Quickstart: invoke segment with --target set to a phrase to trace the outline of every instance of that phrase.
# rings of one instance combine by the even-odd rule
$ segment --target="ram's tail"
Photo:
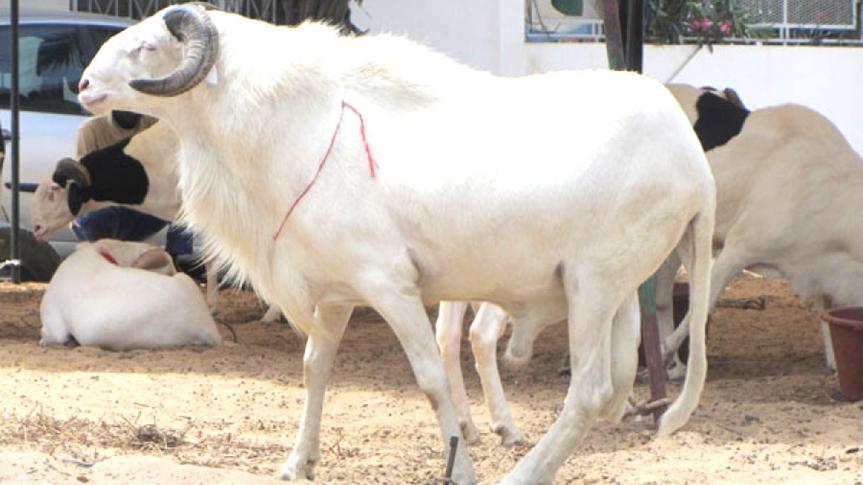
[[[684,261],[689,272],[690,290],[690,310],[687,318],[690,332],[690,348],[687,371],[683,388],[679,396],[661,418],[658,435],[668,435],[683,426],[697,406],[706,378],[707,371],[706,348],[706,326],[712,262],[712,244],[715,214],[715,196],[711,190],[703,205],[702,210],[691,220],[681,243],[688,244],[689,261]]]

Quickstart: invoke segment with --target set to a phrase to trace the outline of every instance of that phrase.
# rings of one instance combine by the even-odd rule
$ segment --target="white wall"
[[[808,106],[822,113],[837,125],[858,153],[863,154],[863,63],[863,48],[840,47],[716,46],[712,55],[703,48],[676,77],[675,81],[699,86],[709,84],[717,87],[734,86],[748,107],[755,108],[791,102]],[[657,46],[645,51],[645,66],[650,66],[648,74],[665,82],[688,54],[680,48],[664,48]]]
[[[677,82],[735,88],[749,107],[756,108],[788,102],[800,103],[820,111],[836,124],[859,153],[863,154],[863,61],[863,48],[840,47],[762,46],[715,46],[712,55],[706,48],[699,51],[686,63],[696,46],[646,46],[644,63],[646,75],[667,83],[678,68],[683,67],[673,80]],[[605,44],[589,43],[525,43],[524,38],[524,4],[522,0],[364,0],[363,7],[369,15],[358,12],[353,16],[359,24],[375,31],[391,31],[405,34],[475,67],[498,74],[510,76],[564,69],[607,68]]]
[[[482,0],[459,1],[455,0],[365,0],[360,8],[352,6],[352,21],[362,28],[369,28],[377,32],[383,31],[406,35],[415,40],[430,46],[476,68],[495,72],[498,61],[499,28],[497,2]]]

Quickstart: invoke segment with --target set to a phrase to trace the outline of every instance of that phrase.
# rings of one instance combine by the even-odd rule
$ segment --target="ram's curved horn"
[[[75,182],[80,188],[88,188],[90,185],[90,177],[88,172],[85,167],[73,159],[69,158],[64,158],[58,162],[52,175],[52,181],[65,188],[69,181]]]
[[[218,31],[204,8],[199,5],[183,5],[169,10],[164,14],[163,19],[169,31],[173,35],[184,44],[184,56],[177,68],[165,77],[154,79],[133,79],[129,84],[133,89],[148,94],[167,97],[179,95],[193,88],[206,77],[218,57]]]

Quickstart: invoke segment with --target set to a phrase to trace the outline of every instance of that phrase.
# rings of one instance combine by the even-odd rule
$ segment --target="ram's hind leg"
[[[439,306],[439,310],[435,327],[437,340],[441,355],[449,380],[454,405],[460,426],[465,439],[469,443],[474,443],[479,440],[478,430],[472,419],[461,367],[460,354],[462,335],[463,321],[468,303],[460,302],[442,301]]]
[[[591,272],[565,276],[564,284],[569,305],[569,318],[568,322],[571,366],[571,380],[563,408],[558,418],[543,438],[515,467],[503,481],[507,484],[552,484],[557,471],[590,429],[600,412],[607,407],[615,392],[612,380],[611,348],[612,318],[624,298],[616,284],[607,284],[600,273]]]
[[[724,289],[738,273],[751,264],[751,251],[735,244],[735,239],[729,237],[726,241],[726,245],[716,258],[711,271],[709,304],[708,312],[712,312],[721,293]],[[691,305],[689,310],[681,323],[670,335],[665,337],[663,343],[664,358],[668,361],[672,354],[676,353],[683,341],[689,334],[689,325],[691,314]],[[687,271],[692,271],[690,257],[687,253],[681,256]]]
[[[491,416],[491,430],[501,437],[501,444],[508,447],[522,442],[523,438],[511,415],[498,370],[497,361],[497,343],[505,327],[507,315],[503,309],[490,303],[483,303],[470,327],[470,339],[478,373],[480,378],[486,403]]]
[[[611,369],[614,394],[611,400],[601,412],[601,417],[612,423],[617,423],[622,419],[628,399],[631,394],[637,372],[638,362],[638,348],[640,340],[640,311],[638,295],[635,293],[628,297],[616,312],[612,326],[611,346],[612,358]]]

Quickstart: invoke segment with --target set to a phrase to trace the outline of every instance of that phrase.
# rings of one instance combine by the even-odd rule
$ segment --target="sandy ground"
[[[250,293],[223,291],[224,318],[236,324],[240,342],[216,348],[115,353],[88,348],[40,348],[38,305],[44,286],[1,284],[0,293],[0,483],[273,483],[280,465],[290,451],[304,399],[301,370],[302,343],[285,324],[265,324],[256,320],[264,313]],[[714,314],[709,343],[710,372],[701,404],[688,425],[669,439],[655,440],[649,420],[597,426],[558,474],[558,483],[785,483],[863,484],[863,411],[860,404],[837,401],[837,379],[825,371],[816,315],[801,304],[781,281],[741,276],[724,295],[725,299],[764,296],[768,304],[764,311],[721,308]],[[354,316],[341,349],[325,404],[318,483],[424,483],[442,476],[445,465],[434,416],[424,396],[417,389],[405,357],[388,327],[372,312],[362,310]],[[569,380],[556,373],[565,349],[564,327],[558,326],[541,335],[534,360],[527,369],[502,371],[516,420],[531,444],[540,438],[559,412]],[[481,483],[497,483],[529,448],[501,449],[496,436],[486,432],[470,452]],[[467,385],[475,418],[481,427],[489,421],[466,341],[463,351]],[[648,386],[639,382],[636,393],[645,398]]]

